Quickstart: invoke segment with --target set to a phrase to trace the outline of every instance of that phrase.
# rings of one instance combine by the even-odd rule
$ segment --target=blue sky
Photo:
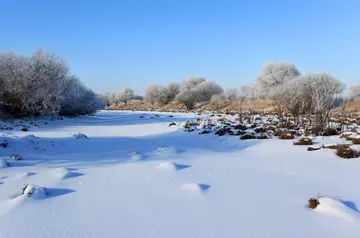
[[[269,61],[286,61],[295,64],[301,72],[328,72],[347,84],[360,83],[360,1],[354,0],[333,1],[317,0],[288,1],[282,0],[221,0],[145,0],[89,1],[1,0],[0,5],[0,52],[14,50],[18,53],[29,54],[41,45],[45,50],[54,52],[67,60],[73,73],[77,75],[89,86],[98,92],[111,91],[123,87],[131,87],[140,94],[148,83],[164,84],[198,76],[216,81],[225,88],[252,83],[263,64]]]

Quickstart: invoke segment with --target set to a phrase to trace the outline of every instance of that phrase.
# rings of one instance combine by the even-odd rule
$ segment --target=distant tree
[[[180,89],[180,85],[177,83],[170,83],[167,88],[167,98],[168,102],[169,102],[175,99],[176,95],[179,93]]]
[[[128,88],[122,88],[124,89],[120,89],[116,94],[116,99],[118,102],[122,102],[122,103],[126,104],[128,101],[133,99],[135,95],[134,96],[134,91],[132,89]]]
[[[217,94],[221,94],[224,90],[218,85],[214,82],[208,82],[204,79],[202,78],[198,78],[196,79],[190,79],[183,81],[180,85],[180,91],[176,97],[177,100],[185,105],[188,110],[192,110],[194,107],[196,103],[202,102],[210,100],[213,96]]]
[[[86,110],[82,110],[90,113],[98,108],[100,101],[92,91],[81,84],[76,77],[69,74],[69,69],[65,61],[54,54],[46,52],[42,49],[39,49],[29,57],[19,56],[13,52],[0,54],[0,98],[3,110],[16,116],[47,114],[57,114],[65,108],[73,108],[72,105],[85,100],[87,104]],[[82,91],[82,97],[78,97],[80,88]],[[79,90],[75,90],[77,87]]]
[[[353,86],[349,88],[349,98],[352,99],[356,98],[360,98],[360,85],[356,85],[358,86]]]
[[[278,86],[279,87],[288,81],[300,75],[300,74],[295,65],[284,62],[270,62],[261,67],[260,74],[257,78],[255,84],[256,89],[260,97],[265,98],[271,98],[277,90]]]
[[[168,94],[167,89],[159,85],[155,84],[150,84],[152,85],[148,85],[145,89],[144,99],[145,101],[150,103],[153,104],[156,102],[164,104],[168,101]]]

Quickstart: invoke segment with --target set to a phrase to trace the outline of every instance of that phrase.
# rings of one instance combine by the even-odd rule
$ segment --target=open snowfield
[[[52,121],[35,121],[40,127],[31,127],[27,133],[16,128],[10,131],[0,131],[1,140],[7,140],[9,147],[0,149],[0,238],[81,237],[116,237],[127,238],[182,237],[186,238],[199,237],[242,237],[257,238],[261,237],[284,238],[295,237],[299,238],[320,237],[328,238],[349,237],[360,237],[360,190],[358,185],[360,180],[360,159],[345,160],[336,156],[333,150],[306,151],[307,146],[294,146],[291,140],[239,140],[239,136],[227,136],[219,137],[213,134],[203,135],[185,132],[178,126],[169,126],[170,122],[181,122],[196,118],[195,114],[157,113],[125,112],[104,111],[92,116]],[[308,198],[324,194],[317,209],[313,210],[306,207]],[[338,143],[344,140],[337,137],[317,137],[315,146],[325,143]],[[13,154],[22,156],[23,160],[9,159]],[[77,133],[84,133],[87,137],[73,135]],[[22,190],[28,183],[33,185],[25,188],[22,196]]]

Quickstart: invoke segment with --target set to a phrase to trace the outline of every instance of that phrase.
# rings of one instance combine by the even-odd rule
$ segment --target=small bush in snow
[[[11,157],[10,155],[10,160],[15,160],[16,161],[23,160],[23,157],[19,155],[12,155]]]
[[[339,133],[337,129],[335,128],[328,127],[328,129],[327,127],[323,133],[323,136],[330,136],[339,135]]]
[[[269,135],[265,133],[261,133],[258,137],[257,135],[257,139],[270,139]]]
[[[208,134],[212,132],[209,130],[203,129],[205,130],[202,130],[198,133],[201,134]]]
[[[225,128],[218,128],[220,129],[216,130],[215,134],[219,136],[221,136],[225,135],[226,131]]]
[[[307,137],[301,137],[300,139],[294,142],[294,145],[312,145],[313,143],[312,139],[311,139]]]
[[[289,132],[283,132],[285,133],[280,133],[280,135],[278,137],[279,139],[284,140],[289,140],[294,139],[294,135]]]
[[[352,148],[351,148],[349,144],[341,144],[337,146],[336,156],[337,155],[342,158],[348,159],[355,158],[359,157],[359,153],[356,149]]]
[[[353,144],[360,144],[360,137],[358,136],[354,137],[351,139],[351,140]]]
[[[307,151],[314,151],[322,149],[319,147],[315,147],[311,146],[307,148]]]
[[[254,127],[254,132],[259,133],[263,132],[266,130],[262,127],[256,127],[255,129]]]
[[[48,192],[46,188],[34,185],[28,184],[22,190],[21,194],[30,197],[28,198],[32,197],[36,199],[44,198],[44,197],[48,196]]]
[[[75,134],[73,136],[74,139],[88,139],[88,138],[85,134],[79,133]]]
[[[254,134],[250,133],[245,133],[244,135],[240,136],[240,140],[243,140],[256,139],[256,136]]]
[[[352,140],[353,137],[355,137],[355,134],[351,132],[343,132],[345,133],[341,134],[340,138],[343,138],[349,141]]]
[[[331,149],[337,149],[338,145],[336,144],[324,144],[323,146],[322,144],[322,148]]]
[[[312,209],[315,209],[320,203],[318,199],[319,198],[310,198],[308,201],[308,207]]]
[[[9,147],[8,146],[8,142],[5,140],[1,142],[0,143],[0,147],[5,148]]]

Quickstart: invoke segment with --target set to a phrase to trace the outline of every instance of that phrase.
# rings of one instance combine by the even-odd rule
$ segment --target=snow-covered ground
[[[290,140],[282,141],[277,139],[240,141],[238,136],[227,136],[219,137],[213,134],[204,135],[184,132],[176,126],[169,127],[170,122],[181,122],[195,118],[195,114],[179,114],[128,112],[117,112],[105,111],[96,115],[48,122],[38,120],[39,127],[32,127],[26,133],[16,128],[11,131],[1,131],[0,138],[8,142],[8,148],[0,148],[0,238],[26,237],[30,238],[49,237],[133,237],[137,238],[156,237],[207,237],[249,237],[300,238],[317,237],[360,237],[360,213],[357,208],[360,204],[360,159],[343,160],[337,157],[331,149],[308,152],[305,146],[294,146]],[[308,198],[319,195],[328,196],[319,199],[320,204],[315,211],[306,207]],[[315,140],[318,145],[343,141],[337,137],[319,138]],[[21,155],[23,160],[10,159],[11,155]]]

